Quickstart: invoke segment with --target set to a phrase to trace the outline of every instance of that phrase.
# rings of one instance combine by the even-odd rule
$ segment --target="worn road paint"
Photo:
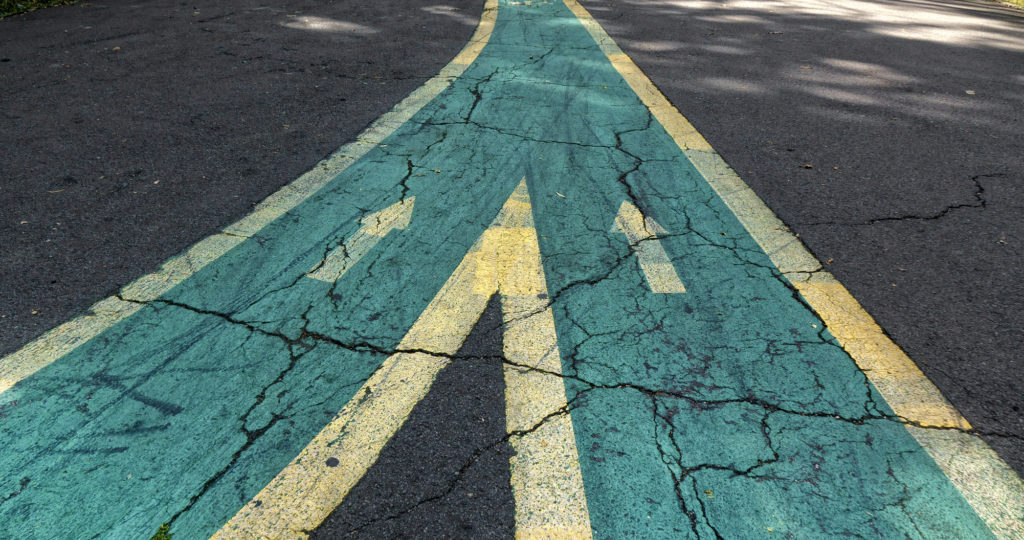
[[[658,236],[669,233],[650,217],[646,217],[631,203],[623,201],[616,216],[613,231],[625,234],[629,244],[633,246],[640,266],[643,271],[652,292],[669,294],[674,293],[685,293],[686,289],[681,281],[673,264],[658,240]]]
[[[582,539],[591,537],[591,528],[572,423],[568,413],[554,320],[548,296],[527,185],[525,178],[511,196],[499,219],[505,219],[504,228],[492,228],[484,233],[485,253],[492,253],[478,269],[477,284],[486,283],[501,294],[504,333],[506,420],[511,445],[516,454],[510,459],[511,481],[515,503],[516,537],[526,539],[553,538]]]
[[[693,126],[664,96],[650,80],[617,45],[577,0],[564,0],[611,62],[705,179],[776,266],[824,321],[831,332],[856,362],[896,414],[908,424],[907,428],[995,533],[1004,538],[1024,537],[1024,482],[978,437],[970,433],[971,425],[942,395],[913,362],[881,329],[845,288],[821,264],[711,147]],[[949,433],[933,433],[910,426],[953,428]]]
[[[311,196],[374,148],[443,91],[470,66],[490,39],[497,13],[498,0],[486,0],[480,22],[473,36],[460,53],[435,76],[400,102],[390,111],[376,120],[352,142],[347,144],[294,181],[260,202],[250,214],[218,233],[204,239],[181,254],[169,260],[156,272],[143,276],[125,287],[119,294],[100,301],[89,308],[90,313],[76,318],[46,333],[21,349],[0,359],[0,393],[54,361],[79,347],[137,311],[140,306],[132,302],[149,302],[169,291],[211,262],[217,259]]]
[[[206,252],[170,275],[141,281],[105,307],[103,321],[69,341],[52,340],[2,365],[7,388],[0,398],[0,534],[50,539],[73,529],[82,536],[145,537],[166,521],[182,538],[213,535],[279,476],[342,411],[360,419],[360,400],[371,399],[385,415],[402,416],[430,386],[420,369],[434,372],[459,349],[462,320],[452,315],[425,335],[419,320],[435,301],[475,245],[519,245],[521,252],[494,249],[456,304],[467,307],[479,290],[502,288],[506,341],[509,428],[521,452],[509,466],[524,473],[517,506],[526,488],[551,493],[527,467],[537,446],[569,460],[546,462],[561,474],[575,466],[566,451],[574,437],[582,489],[568,478],[558,487],[572,492],[573,518],[538,519],[533,530],[546,535],[552,522],[583,528],[587,517],[593,536],[758,537],[769,533],[797,537],[864,535],[923,538],[1013,537],[1020,530],[1020,481],[934,399],[920,412],[913,398],[896,399],[905,388],[922,388],[910,366],[841,287],[818,287],[819,266],[640,73],[574,4],[502,2],[485,49],[478,40],[473,64],[400,126],[394,116],[379,125],[395,130],[314,192],[297,191],[289,210],[261,212],[223,235],[231,248],[216,258]],[[388,236],[332,283],[304,277],[334,248],[357,233],[368,209],[384,208],[411,197],[417,200],[406,231]],[[686,294],[656,294],[634,255],[638,246],[613,229],[624,201],[671,232],[656,239],[687,286]],[[530,215],[538,250],[527,252],[523,232],[484,233],[498,213],[524,226]],[[387,398],[358,393],[388,378],[390,369],[413,371]],[[362,460],[320,455],[308,465],[359,472]],[[550,410],[534,430],[517,429],[542,413],[515,404],[535,401]],[[529,179],[529,207],[510,195],[524,175]],[[868,357],[877,353],[884,377],[861,370]],[[514,280],[521,275],[543,276],[544,287]],[[542,389],[544,398],[519,398],[527,388]],[[439,350],[403,349],[413,340]],[[906,426],[926,418],[932,427]]]
[[[272,538],[295,537],[318,526],[373,465],[387,441],[395,434],[470,333],[494,293],[501,294],[505,334],[504,352],[512,364],[505,367],[507,422],[513,448],[517,451],[511,466],[513,493],[516,501],[516,535],[525,538],[549,537],[579,538],[590,537],[590,527],[571,423],[566,412],[566,400],[550,308],[537,296],[546,297],[546,289],[525,177],[397,347],[399,352],[388,358],[338,415],[327,425],[299,455],[216,534],[216,538]]]
[[[361,259],[383,238],[393,229],[406,229],[411,219],[415,197],[402,200],[384,209],[362,218],[360,222],[363,226],[350,238],[346,239],[329,253],[323,262],[306,274],[310,278],[333,283]]]

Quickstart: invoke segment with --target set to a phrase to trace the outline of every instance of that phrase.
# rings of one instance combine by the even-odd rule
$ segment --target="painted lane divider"
[[[229,536],[290,537],[316,525],[356,484],[462,344],[495,291],[502,296],[507,426],[516,455],[510,462],[518,537],[604,537],[761,537],[767,533],[814,538],[872,531],[884,536],[987,538],[980,515],[998,537],[1021,538],[1020,481],[974,434],[953,429],[970,427],[845,291],[799,243],[573,0],[564,0],[583,26],[559,2],[503,3],[494,46],[433,106],[387,141],[388,156],[378,151],[312,198],[312,179],[282,202],[236,224],[215,249],[175,262],[174,269],[127,288],[84,333],[56,333],[0,373],[0,383],[18,386],[2,395],[3,432],[10,443],[0,451],[1,536],[50,538],[74,528],[87,536],[145,537],[166,521],[181,537]],[[399,155],[395,146],[423,161],[467,175],[408,186],[421,205],[410,228],[373,249],[374,273],[349,264],[333,295],[319,279],[302,279],[336,240],[339,208],[366,208],[396,193],[376,167]],[[665,264],[669,253],[687,256],[688,295],[658,294],[646,269],[647,289],[633,268],[608,267],[621,253],[621,233],[634,245],[661,245]],[[664,150],[678,160],[651,160],[625,178],[615,139],[633,155]],[[623,179],[660,223],[620,205]],[[682,233],[689,227],[730,231],[721,246]],[[530,178],[506,200],[515,180],[501,171],[522,165]],[[770,263],[801,292],[816,314],[794,300]],[[742,266],[760,255],[758,243],[768,255],[755,268]],[[39,375],[34,372],[70,350],[71,354]],[[667,192],[699,192],[699,197],[662,197]],[[823,319],[843,349],[819,330]],[[660,124],[637,132],[651,113]],[[584,170],[558,170],[554,158]],[[404,157],[389,164],[392,171],[405,171]],[[469,124],[456,111],[473,111]]]
[[[1024,481],[977,435],[969,432],[971,425],[945,398],[914,362],[888,337],[846,288],[831,275],[792,232],[722,158],[699,132],[661,92],[578,0],[562,0],[591,36],[611,64],[654,116],[708,184],[732,212],[777,268],[796,288],[897,414],[906,421],[905,428],[929,455],[998,538],[1024,538],[1024,519],[1020,515],[1024,504]]]
[[[515,501],[516,538],[591,538],[592,532],[572,422],[567,406],[553,312],[550,305],[527,185],[524,177],[495,221],[504,224],[485,231],[476,282],[479,292],[501,294],[504,334],[506,423],[511,445],[516,454],[510,459],[511,484]]]
[[[53,329],[13,354],[0,358],[0,416],[6,443],[0,451],[0,498],[18,494],[0,505],[0,537],[51,538],[68,535],[147,538],[164,522],[180,537],[199,538],[211,535],[288,462],[348,400],[349,386],[354,390],[379,363],[370,352],[341,350],[323,343],[306,352],[305,345],[293,348],[241,322],[291,316],[287,302],[277,303],[248,319],[237,309],[270,291],[340,303],[323,295],[324,283],[302,277],[322,257],[323,245],[310,249],[340,222],[351,223],[359,216],[350,212],[353,207],[375,208],[372,201],[396,196],[389,174],[376,174],[352,189],[354,172],[369,166],[362,156],[379,154],[378,147],[451,85],[471,65],[489,41],[497,15],[497,0],[487,0],[476,33],[460,54],[440,72],[327,159],[256,206],[252,213],[208,238],[89,309],[89,313]],[[288,390],[286,373],[318,385],[311,393],[261,394],[264,384]],[[325,408],[316,414],[272,415],[290,408]],[[238,322],[219,320],[215,312]],[[259,434],[247,442],[244,433]],[[370,301],[356,307],[365,312]]]
[[[624,233],[637,258],[652,292],[666,294],[685,293],[686,289],[680,279],[675,268],[661,243],[657,239],[659,234],[668,234],[666,230],[649,216],[643,216],[637,207],[625,200],[620,207],[611,232]]]
[[[427,395],[433,382],[471,332],[493,294],[500,293],[505,331],[504,352],[510,364],[505,367],[507,427],[516,456],[511,459],[511,480],[515,504],[517,538],[591,538],[591,529],[571,420],[568,411],[552,311],[546,302],[547,292],[525,177],[494,219],[398,345],[399,352],[389,357],[348,403],[298,456],[215,534],[214,538],[277,538],[298,536],[320,524],[364,475],[418,403]]]
[[[122,289],[119,295],[105,298],[91,306],[86,314],[77,317],[47,332],[24,347],[0,359],[0,395],[36,372],[77,349],[113,326],[139,311],[143,303],[157,299],[239,245],[278,218],[305,201],[382,142],[446,89],[472,65],[491,38],[497,16],[498,0],[486,0],[478,27],[462,51],[435,76],[430,79],[360,133],[353,142],[346,144],[301,176],[260,202],[251,213],[217,233],[205,238],[181,254],[170,259],[155,272],[142,276]]]
[[[306,274],[307,277],[327,282],[334,282],[343,275],[393,229],[404,229],[409,226],[416,197],[410,197],[377,212],[371,213],[360,220],[361,228],[349,238],[345,239],[340,245],[330,252],[322,263]]]

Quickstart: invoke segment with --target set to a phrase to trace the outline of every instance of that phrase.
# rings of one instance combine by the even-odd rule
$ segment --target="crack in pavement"
[[[879,223],[911,221],[932,221],[941,219],[953,211],[963,209],[986,209],[988,202],[984,195],[985,189],[981,182],[982,178],[1003,178],[1008,176],[1004,173],[990,173],[972,176],[968,179],[974,184],[975,189],[972,195],[975,200],[969,203],[952,204],[935,213],[927,215],[910,214],[891,217],[874,218],[861,221],[850,222],[832,221],[808,222],[792,222],[796,226],[857,226],[874,225]]]
[[[418,348],[388,348],[366,341],[346,343],[324,334],[308,330],[310,306],[301,316],[304,323],[299,338],[292,338],[280,332],[267,330],[253,325],[252,321],[239,320],[230,314],[197,308],[183,303],[163,298],[145,302],[117,296],[123,301],[140,304],[165,304],[205,315],[214,316],[232,324],[241,326],[252,332],[280,339],[291,347],[302,347],[308,350],[314,346],[307,341],[328,343],[346,350],[389,356],[397,354],[421,354],[453,360],[473,357]],[[551,294],[544,305],[530,312],[520,313],[500,323],[502,327],[540,314],[550,308],[556,307],[562,295],[574,288],[586,285],[593,286],[607,279],[633,254],[631,250],[617,258],[603,275],[594,278],[578,280],[570,283]],[[665,395],[693,400],[699,399],[665,390],[651,389],[629,384],[611,385],[595,383],[575,375],[558,374],[503,360],[506,364],[555,376],[573,379],[594,388],[633,388],[650,394]],[[895,415],[874,414],[845,420],[855,422],[883,419],[891,420],[927,429],[951,429],[971,434],[988,434],[972,429],[932,426]],[[819,342],[791,342],[795,345],[825,345],[845,350],[841,345],[826,336],[827,328],[822,324],[818,331]],[[578,343],[566,357],[573,371],[578,374],[580,358],[579,348],[594,335],[587,332],[588,338]],[[759,400],[701,400],[705,404],[745,401],[793,414],[800,414],[799,411],[787,410]],[[859,367],[856,371],[863,378],[866,394],[866,401],[873,410],[878,410],[869,380]],[[812,312],[794,287],[789,285],[795,297]],[[995,436],[1017,438],[1014,434],[991,433]],[[659,239],[652,237],[640,239],[637,243]],[[612,335],[622,332],[607,332]],[[657,331],[655,327],[648,331]]]
[[[535,432],[553,419],[568,414],[572,404],[571,400],[564,406],[546,415],[535,424],[527,429],[521,430],[514,430],[495,440],[474,450],[473,454],[467,458],[453,478],[441,492],[419,500],[398,512],[368,521],[348,531],[349,535],[354,534],[376,523],[397,519],[415,510],[421,506],[443,499],[452,493],[456,489],[468,470],[483,456],[501,445],[507,443],[515,437],[522,437]]]
[[[511,433],[490,445],[479,449],[469,458],[443,493],[419,501],[403,512],[381,519],[394,519],[421,505],[442,498],[451,492],[474,461],[490,449],[514,436],[522,436],[538,429],[551,418],[567,414],[577,401],[591,391],[600,390],[631,389],[648,395],[657,408],[659,398],[666,397],[686,400],[696,407],[705,407],[736,403],[755,405],[763,409],[762,433],[771,449],[770,429],[766,421],[773,414],[786,414],[845,422],[858,425],[877,420],[891,421],[926,429],[951,430],[974,435],[985,435],[977,430],[927,425],[894,415],[880,414],[874,401],[869,381],[864,377],[867,400],[877,413],[850,417],[830,413],[801,411],[783,407],[752,395],[738,398],[710,400],[680,392],[628,383],[602,384],[580,376],[578,363],[587,362],[581,358],[579,348],[596,335],[588,332],[578,322],[574,322],[588,337],[576,344],[573,351],[565,356],[575,375],[557,373],[509,361],[499,356],[503,364],[534,372],[579,382],[588,387],[575,395],[566,406],[549,414],[529,430]],[[244,452],[279,421],[290,416],[280,413],[272,413],[269,421],[261,427],[252,429],[247,426],[250,415],[263,400],[271,387],[285,378],[302,357],[321,341],[352,351],[386,355],[405,353],[418,353],[455,360],[474,358],[493,358],[488,356],[449,354],[422,349],[385,348],[368,342],[345,343],[328,336],[308,330],[310,306],[302,315],[303,325],[300,338],[291,338],[279,332],[268,331],[224,313],[196,308],[183,303],[162,299],[144,302],[120,298],[126,302],[167,305],[219,318],[228,323],[241,326],[252,332],[280,339],[289,346],[289,364],[254,399],[254,403],[240,417],[246,441],[234,454],[227,465],[210,478],[186,506],[172,517],[171,523],[187,511],[221,478],[230,470]],[[763,460],[746,469],[710,464],[684,466],[680,457],[674,462],[681,472],[673,474],[684,510],[697,528],[695,510],[687,507],[679,484],[695,471],[709,469],[725,470],[737,475],[747,475],[772,460]],[[826,337],[823,328],[818,333],[819,341],[795,341],[786,345],[840,346]],[[589,283],[582,279],[560,289],[550,297],[546,307],[555,307],[561,295],[571,288]],[[621,256],[599,280],[607,279],[623,261],[630,257],[632,252]],[[508,321],[500,321],[499,326],[541,313],[543,308]],[[656,416],[673,428],[671,417],[655,410]],[[699,511],[705,518],[705,525],[718,534],[708,521],[701,501]],[[609,332],[605,335],[621,335],[621,332]],[[653,327],[647,331],[656,332],[661,330]],[[773,345],[767,342],[766,351]],[[667,463],[670,457],[662,457]],[[13,492],[8,499],[18,494]],[[652,237],[640,241],[656,239]]]

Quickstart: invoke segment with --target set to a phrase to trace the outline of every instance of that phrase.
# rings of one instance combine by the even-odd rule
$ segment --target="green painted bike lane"
[[[536,142],[524,163],[555,321],[594,536],[605,538],[639,537],[812,538],[855,536],[947,538],[982,538],[990,532],[895,416],[846,352],[828,335],[823,323],[805,304],[605,58],[575,17],[558,1],[511,12],[486,52],[528,60],[521,70],[479,86],[480,94],[502,96],[473,112],[472,123]],[[687,290],[684,294],[652,293],[633,246],[614,224],[622,202],[630,202],[666,230],[641,241],[658,241],[667,251]],[[510,128],[508,118],[537,114],[535,120]]]
[[[236,513],[308,443],[390,354],[487,226],[523,176],[527,178],[557,334],[594,536],[821,537],[852,535],[979,538],[990,534],[965,501],[899,422],[846,353],[839,348],[622,79],[574,16],[560,3],[502,3],[493,36],[480,57],[459,80],[377,147],[312,197],[132,316],[0,395],[0,534],[23,537],[146,537],[165,521],[183,538],[209,536]],[[360,218],[404,200],[415,200],[408,228],[392,231],[333,284],[305,276],[361,227]],[[623,202],[629,202],[667,231],[639,241],[660,243],[686,287],[685,294],[653,294],[628,238],[613,228]]]

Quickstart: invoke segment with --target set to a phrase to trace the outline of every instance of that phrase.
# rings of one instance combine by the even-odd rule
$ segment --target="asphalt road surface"
[[[997,451],[1019,472],[1024,472],[1024,323],[1024,72],[1024,12],[988,2],[854,0],[840,3],[821,1],[586,1],[582,3],[724,158],[864,306]]]
[[[0,355],[12,352],[43,332],[86,310],[89,306],[250,211],[252,206],[326,157],[440,70],[467,43],[480,17],[480,2],[460,0],[451,2],[284,2],[269,6],[251,1],[110,3],[93,2],[48,9],[0,21],[0,84],[4,88],[0,113],[0,161],[0,246]]]
[[[729,537],[763,531],[807,537],[865,533],[974,538],[994,532],[1007,538],[1024,525],[1005,505],[1021,498],[1020,479],[961,472],[995,470],[971,434],[978,433],[1020,471],[1021,431],[1014,352],[1020,349],[1019,186],[1024,17],[989,4],[901,3],[585,3],[602,24],[825,266],[822,272],[767,223],[708,145],[653,91],[575,3],[504,1],[484,14],[486,37],[461,52],[452,79],[435,79],[395,114],[241,221],[258,201],[307,170],[432,76],[465,45],[481,11],[475,5],[302,6],[132,5],[133,17],[110,17],[113,7],[82,3],[5,22],[0,77],[16,91],[2,109],[7,147],[28,149],[2,158],[5,241],[1,351],[10,352],[106,296],[82,342],[59,336],[0,363],[0,428],[10,442],[0,454],[0,520],[8,534],[54,536],[73,523],[81,534],[146,535],[165,522],[182,537],[239,534],[504,536],[555,531],[572,536],[652,535]],[[841,280],[974,425],[970,430],[859,314],[829,272]],[[152,279],[120,287],[230,223]]]

